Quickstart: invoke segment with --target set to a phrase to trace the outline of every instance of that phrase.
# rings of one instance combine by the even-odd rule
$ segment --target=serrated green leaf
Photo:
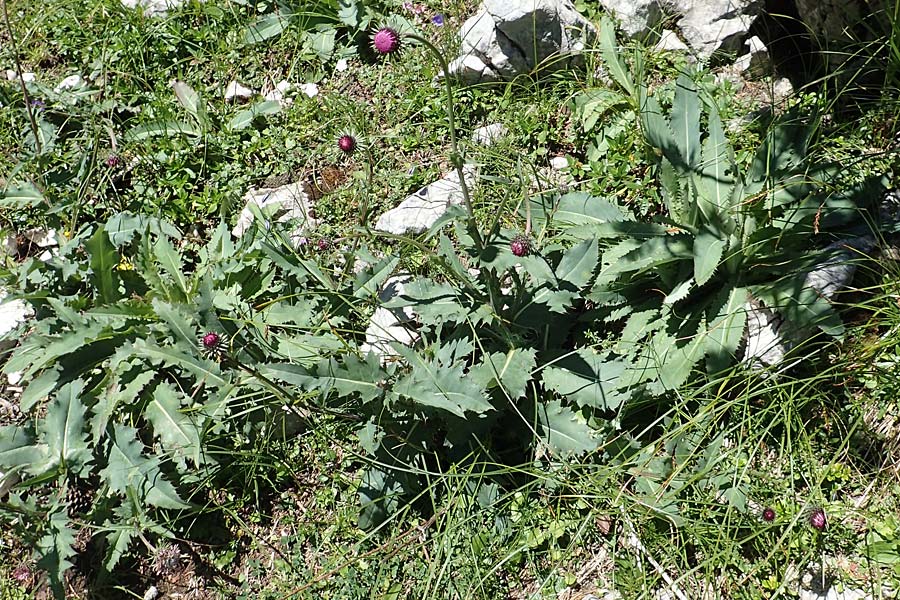
[[[350,355],[343,357],[340,362],[332,358],[320,361],[315,370],[315,378],[311,382],[320,393],[326,396],[333,390],[337,391],[340,396],[347,396],[358,393],[363,402],[368,402],[382,396],[382,389],[378,384],[387,379],[388,375],[381,365],[377,356],[371,353],[363,359]]]
[[[262,100],[250,106],[249,108],[241,110],[230,119],[227,126],[230,131],[239,131],[245,129],[252,124],[257,117],[277,114],[281,112],[282,106],[280,102],[272,100]]]
[[[631,77],[624,63],[621,58],[622,52],[615,39],[615,28],[610,18],[605,15],[601,20],[599,36],[601,55],[610,73],[618,84],[623,88],[627,94],[633,95],[634,91],[634,85]]]
[[[598,262],[598,243],[596,237],[582,242],[566,251],[556,269],[556,275],[559,281],[567,283],[579,290],[587,285],[591,279]]]
[[[615,350],[619,355],[628,355],[633,353],[637,344],[646,338],[653,332],[661,328],[664,324],[664,320],[660,318],[660,311],[656,308],[633,312],[629,317],[624,328],[619,336]]]
[[[410,352],[409,357],[413,371],[394,385],[394,391],[418,404],[447,411],[464,419],[466,411],[478,414],[491,410],[494,408],[484,396],[482,388],[473,380],[465,377],[463,361],[451,366],[425,360],[422,356]]]
[[[746,288],[737,287],[721,291],[719,300],[712,305],[704,341],[704,352],[707,358],[707,371],[712,374],[720,372],[732,364],[745,330],[747,315],[745,306],[748,299],[748,293]]]
[[[55,369],[46,371],[31,381],[23,392],[20,401],[20,410],[24,413],[30,411],[33,406],[47,398],[51,392],[55,389],[59,379],[59,371]]]
[[[201,443],[199,429],[195,421],[181,410],[181,403],[180,394],[171,385],[163,383],[157,386],[150,401],[145,408],[145,416],[150,422],[156,435],[160,438],[164,450],[176,452],[189,458],[199,467],[201,460]]]
[[[562,457],[573,456],[578,456],[597,449],[601,443],[598,432],[589,426],[583,417],[562,404],[557,399],[542,404],[537,407],[537,415],[541,439],[555,455]]]
[[[207,359],[202,359],[187,353],[177,346],[171,347],[160,347],[152,344],[145,339],[139,339],[133,345],[133,352],[135,356],[146,358],[154,362],[161,362],[168,365],[185,368],[199,378],[201,382],[209,386],[220,387],[227,385],[227,381],[223,378],[219,365]]]
[[[52,590],[56,598],[65,598],[65,572],[74,565],[68,559],[76,555],[74,548],[76,532],[69,526],[67,515],[63,510],[52,513],[46,524],[46,534],[37,543],[37,553],[39,557],[37,566],[48,573]]]
[[[357,0],[338,0],[339,9],[337,13],[338,18],[346,27],[355,28],[359,25],[359,6]]]
[[[153,298],[152,305],[155,313],[168,324],[175,340],[183,342],[187,346],[198,346],[198,333],[196,328],[190,320],[185,310],[159,299]]]
[[[80,398],[84,387],[84,381],[74,380],[59,389],[53,401],[48,405],[46,417],[38,424],[39,439],[47,446],[46,460],[33,466],[29,471],[36,475],[43,474],[59,465],[76,470],[91,458],[91,451],[86,442],[85,421],[86,408]]]
[[[90,257],[91,277],[102,302],[108,304],[113,303],[120,299],[121,295],[119,291],[119,278],[115,270],[121,260],[119,255],[109,238],[103,226],[100,226],[89,240],[85,242],[85,249]]]
[[[700,156],[700,118],[701,114],[700,101],[696,86],[691,78],[683,73],[676,81],[675,95],[670,115],[671,126],[679,155],[680,161],[671,161],[677,166],[682,166],[687,169],[694,170],[699,166]]]
[[[606,88],[594,88],[585,91],[574,99],[577,114],[581,122],[582,131],[589,134],[600,118],[604,116],[615,108],[628,106],[630,100],[620,93]]]
[[[0,206],[20,209],[29,208],[40,204],[46,201],[44,195],[30,182],[7,187],[0,196]]]
[[[95,443],[99,442],[105,434],[108,423],[111,418],[119,409],[122,402],[139,402],[142,390],[158,376],[154,369],[146,369],[136,374],[129,382],[122,381],[123,373],[115,372],[113,380],[109,387],[101,395],[93,409],[94,414],[91,420],[91,436]]]
[[[13,468],[27,466],[40,460],[45,454],[46,448],[35,444],[34,436],[24,427],[15,425],[0,426],[0,465]]]
[[[154,255],[159,264],[166,273],[172,278],[181,294],[180,299],[185,302],[190,296],[190,287],[185,277],[183,264],[180,256],[176,251],[167,237],[160,236],[153,248]]]
[[[160,471],[158,457],[148,458],[142,454],[144,446],[137,438],[137,430],[117,423],[114,426],[113,444],[110,448],[107,466],[100,472],[100,476],[109,486],[111,490],[125,496],[130,489],[137,493],[139,498],[154,506],[177,509],[188,508],[188,505],[181,500],[172,484],[164,478]]]
[[[175,81],[172,85],[175,94],[179,102],[202,129],[208,129],[211,125],[206,108],[205,103],[196,91],[183,81]]]
[[[106,534],[107,545],[106,554],[104,561],[104,566],[108,571],[112,571],[118,563],[122,556],[126,553],[131,542],[135,535],[142,532],[133,526],[123,525],[115,525],[113,529]]]
[[[196,137],[200,137],[203,133],[193,125],[183,121],[178,121],[171,120],[167,121],[157,121],[135,127],[126,132],[124,139],[130,142],[143,140],[150,137],[159,136],[172,136],[180,134],[184,134]]]
[[[694,260],[694,278],[698,286],[704,285],[712,276],[715,272],[721,260],[725,245],[725,241],[721,239],[713,232],[709,229],[705,228],[698,232],[694,240],[693,248]]]
[[[490,388],[500,385],[510,400],[518,399],[524,395],[536,364],[536,351],[532,349],[513,348],[506,352],[496,352],[484,356],[482,362],[471,369],[468,375],[483,388]]]
[[[354,297],[361,298],[371,297],[377,293],[379,288],[388,278],[393,273],[400,261],[399,256],[392,256],[384,259],[375,264],[364,269],[357,274],[354,281]]]
[[[724,133],[720,117],[717,110],[714,108],[710,111],[708,128],[709,134],[703,143],[702,153],[703,167],[699,174],[697,183],[698,197],[698,203],[701,211],[709,222],[714,222],[726,218],[727,212],[731,206],[732,196],[734,185],[734,177],[729,173],[735,167],[730,157],[730,148]]]
[[[245,44],[256,44],[281,34],[288,25],[293,14],[291,11],[280,9],[272,14],[259,17],[248,26],[245,31],[243,37]]]
[[[596,353],[589,349],[581,349],[553,363],[541,371],[544,386],[554,391],[580,406],[587,406],[603,410],[615,410],[630,396],[629,392],[619,389],[619,381],[626,368],[626,364]]]
[[[306,39],[310,47],[320,60],[325,61],[329,60],[333,55],[335,47],[335,39],[337,31],[332,27],[305,32]]]
[[[438,283],[426,278],[421,278],[405,284],[403,293],[383,305],[387,308],[394,308],[411,307],[423,323],[428,325],[443,324],[449,322],[466,322],[470,317],[470,309],[460,303],[459,291],[447,284]]]

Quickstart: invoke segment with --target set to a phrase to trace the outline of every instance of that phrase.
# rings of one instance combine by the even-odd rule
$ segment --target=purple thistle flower
[[[320,238],[317,243],[317,247],[319,251],[324,251],[328,250],[331,244],[328,238]]]
[[[521,234],[515,236],[510,243],[510,249],[513,254],[518,257],[523,257],[531,252],[531,241],[529,237]]]
[[[387,55],[395,52],[399,50],[401,43],[400,35],[394,29],[387,27],[382,27],[373,35],[372,42],[374,50],[380,54]]]
[[[822,531],[826,528],[827,522],[826,515],[824,509],[820,507],[816,507],[809,513],[809,522],[812,527],[817,530]]]
[[[762,512],[762,519],[767,522],[772,522],[776,518],[776,514],[775,510],[770,507],[766,507]]]
[[[347,154],[352,153],[356,147],[356,141],[354,137],[348,134],[345,134],[340,136],[338,140],[338,146],[341,151]]]
[[[106,160],[106,166],[111,169],[118,167],[121,163],[120,157],[116,155],[110,155]]]
[[[220,337],[217,333],[213,332],[209,332],[201,337],[201,342],[203,347],[207,350],[215,350],[219,345],[221,341]]]
[[[444,16],[441,14],[437,14],[432,17],[431,22],[436,26],[440,27],[444,25]]]

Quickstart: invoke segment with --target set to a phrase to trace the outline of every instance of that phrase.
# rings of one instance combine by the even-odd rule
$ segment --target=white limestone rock
[[[36,75],[32,72],[22,72],[22,81],[26,83],[30,83],[36,81]],[[17,71],[9,69],[4,72],[8,81],[14,81],[18,79]]]
[[[472,133],[471,139],[473,143],[479,144],[485,146],[489,146],[507,134],[508,130],[504,124],[500,123],[494,123],[475,129]]]
[[[574,9],[574,5],[568,0],[483,0],[480,10],[463,24],[459,33],[461,40],[460,56],[453,61],[450,68],[451,72],[467,82],[496,79],[512,79],[520,74],[529,73],[539,66],[552,70],[567,68],[572,64],[572,58],[582,51],[597,34],[595,27]]]
[[[396,343],[411,347],[419,340],[419,335],[415,328],[415,316],[411,308],[407,307],[391,309],[379,306],[371,318],[365,333],[365,342],[360,345],[360,353],[365,354],[372,352],[381,357],[382,363],[395,358],[398,354],[391,344]],[[411,276],[407,274],[391,276],[384,284],[379,292],[379,302],[385,304],[403,293],[405,284],[411,281]]]
[[[139,7],[143,8],[144,14],[151,16],[162,16],[172,9],[177,8],[183,4],[185,0],[121,0],[123,6],[127,8],[135,9]]]
[[[422,233],[432,226],[440,217],[446,213],[450,206],[463,204],[464,200],[457,171],[454,169],[444,177],[420,189],[415,193],[409,196],[396,207],[382,214],[378,219],[375,226],[376,230],[398,235]],[[466,185],[471,192],[476,180],[476,166],[468,164],[463,167]]]
[[[764,2],[760,0],[601,0],[601,5],[619,20],[622,31],[631,38],[643,37],[660,24],[667,15],[671,15],[688,47],[702,59],[707,59],[718,51],[738,51],[742,46],[752,23],[764,11]]]
[[[293,243],[299,244],[302,238],[302,234],[305,230],[315,227],[316,221],[310,215],[312,207],[312,201],[305,191],[301,182],[297,182],[274,188],[250,189],[243,198],[244,206],[231,233],[236,237],[241,237],[254,221],[254,212],[251,207],[254,207],[270,217],[271,221],[266,221],[266,227],[272,221],[282,223],[295,220],[297,227],[291,232],[290,237]]]
[[[681,40],[675,32],[667,29],[664,29],[661,34],[659,41],[655,44],[654,49],[658,52],[690,52],[690,47]]]
[[[231,80],[226,86],[224,94],[224,98],[226,102],[239,101],[243,101],[251,98],[255,95],[255,91],[243,85],[235,80]]]
[[[83,84],[83,81],[80,75],[76,74],[65,77],[60,81],[54,89],[57,93],[77,88]]]
[[[778,365],[782,363],[787,353],[795,346],[810,337],[815,331],[801,328],[785,320],[774,311],[752,298],[745,306],[747,313],[747,333],[743,362],[757,368]],[[824,250],[828,256],[805,275],[802,289],[813,289],[819,297],[829,300],[839,291],[850,284],[857,268],[856,261],[859,257],[871,253],[876,245],[874,237],[867,236],[848,240],[840,240],[831,244]]]

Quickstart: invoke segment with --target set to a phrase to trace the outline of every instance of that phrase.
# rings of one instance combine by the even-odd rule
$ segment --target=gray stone
[[[297,221],[297,227],[291,232],[290,237],[293,243],[299,244],[303,233],[306,229],[315,227],[316,221],[310,215],[312,204],[311,200],[304,190],[302,183],[297,182],[274,188],[253,189],[247,192],[243,198],[245,204],[232,231],[234,237],[241,237],[255,219],[253,207],[269,216],[276,222],[284,223],[290,221]],[[266,227],[270,226],[267,220]]]
[[[741,49],[753,22],[763,11],[764,6],[762,0],[678,0],[678,12],[683,16],[676,22],[686,42],[700,57],[706,59],[718,51],[735,52]]]
[[[382,214],[376,222],[375,229],[385,232],[399,235],[411,233],[422,233],[434,224],[452,205],[459,205],[464,202],[458,174],[455,169],[446,176],[426,186],[409,196],[396,207]],[[467,164],[463,167],[465,180],[468,189],[472,190],[475,183],[476,166]]]
[[[520,74],[532,72],[539,66],[550,70],[566,68],[572,64],[571,59],[585,48],[596,35],[595,27],[576,11],[572,3],[567,0],[483,0],[480,11],[465,22],[460,30],[460,56],[453,61],[450,68],[451,72],[467,82],[496,79],[511,79]]]
[[[660,39],[653,48],[658,52],[690,52],[690,47],[679,38],[675,32],[666,29],[661,32]]]
[[[687,45],[700,59],[706,59],[719,51],[735,52],[740,50],[754,20],[762,13],[764,8],[762,0],[601,0],[601,5],[619,20],[622,31],[632,39],[645,36],[662,22],[663,18],[670,15]]]
[[[170,10],[181,6],[185,0],[121,0],[123,6],[134,9],[135,8],[142,7],[145,14],[151,16],[159,16],[164,15]]]
[[[413,346],[420,336],[415,329],[415,316],[410,307],[398,308],[387,308],[379,306],[371,318],[365,333],[365,342],[361,344],[359,349],[362,354],[375,353],[385,362],[399,355],[390,344],[397,343],[407,346]],[[411,276],[404,274],[390,277],[384,284],[379,292],[379,300],[381,304],[387,303],[404,292],[404,285],[411,280]]]
[[[236,81],[232,80],[226,87],[224,94],[224,98],[226,102],[233,101],[247,100],[255,95],[254,90],[250,89]]]
[[[815,330],[804,329],[788,322],[774,311],[752,298],[745,307],[747,314],[747,330],[744,361],[754,367],[778,366],[791,349],[811,336]],[[826,258],[806,274],[803,284],[803,289],[812,289],[822,298],[829,301],[839,291],[851,283],[857,267],[855,260],[872,252],[877,244],[873,236],[865,236],[859,238],[837,241],[825,248]]]
[[[473,130],[471,138],[472,142],[486,146],[489,146],[499,139],[505,136],[508,132],[507,127],[501,123],[495,123]]]

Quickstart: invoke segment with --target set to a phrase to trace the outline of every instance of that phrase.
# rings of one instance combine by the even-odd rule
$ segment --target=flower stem
[[[474,238],[479,251],[484,248],[484,243],[478,230],[468,188],[465,179],[463,166],[464,162],[460,152],[456,133],[455,120],[455,105],[448,63],[440,50],[428,40],[418,35],[406,33],[405,37],[415,40],[425,46],[439,61],[444,77],[447,100],[446,107],[448,117],[451,149],[450,159],[459,177],[461,191],[468,215],[471,232]]]

